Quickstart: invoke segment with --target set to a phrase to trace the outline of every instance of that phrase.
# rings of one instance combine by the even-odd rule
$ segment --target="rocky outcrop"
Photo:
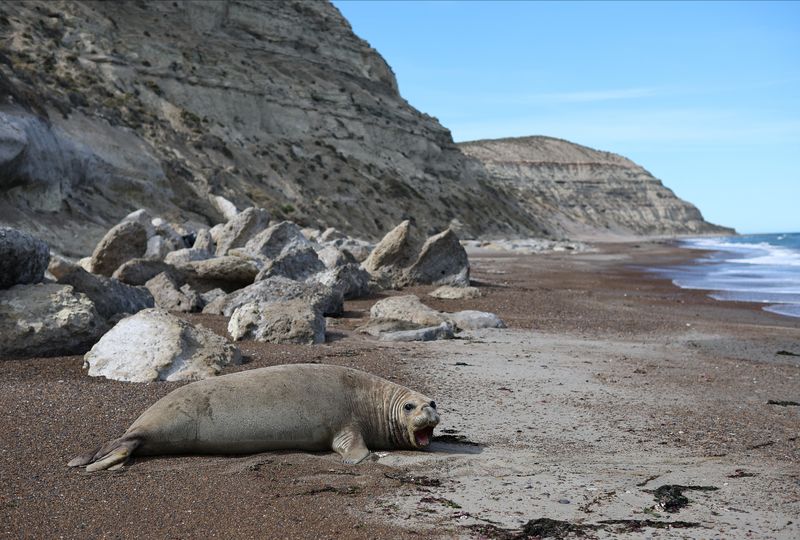
[[[50,256],[47,244],[29,234],[10,228],[0,227],[0,290],[19,284],[37,283],[43,280],[44,273],[47,268]]]
[[[321,313],[310,304],[302,300],[264,304],[257,302],[245,304],[235,310],[228,324],[228,332],[234,340],[249,338],[259,341],[277,343],[316,344],[325,342],[325,320]]]
[[[133,382],[198,380],[219,374],[225,365],[241,363],[241,355],[238,349],[219,336],[201,326],[195,326],[162,310],[148,309],[121,321],[105,335],[84,357],[84,364],[90,376],[102,376],[110,379]]]
[[[48,283],[31,285],[19,285],[0,291],[0,358],[68,355],[83,353],[92,346],[107,328],[104,320],[97,312],[91,300],[85,295],[75,292],[71,286]]]
[[[517,199],[528,214],[537,221],[537,228],[547,236],[589,239],[606,235],[672,235],[679,234],[732,233],[732,230],[706,222],[696,207],[680,199],[642,167],[622,156],[589,148],[563,140],[546,137],[524,137],[459,143],[459,149],[479,161],[489,173],[491,185],[500,192]]]
[[[341,313],[343,306],[343,297],[341,291],[320,284],[297,282],[284,277],[276,276],[259,281],[253,284],[216,299],[204,307],[203,313],[231,315],[235,309],[245,304],[257,302],[268,304],[300,299],[313,306],[324,315],[335,315]]]
[[[320,228],[331,226],[365,238],[376,238],[412,212],[423,231],[442,230],[458,222],[465,234],[526,232],[531,221],[515,204],[485,184],[484,172],[464,158],[438,120],[411,107],[399,93],[393,72],[380,55],[358,36],[330,2],[234,0],[211,2],[114,2],[33,0],[0,3],[4,40],[3,61],[0,65],[0,116],[0,220],[33,232],[70,256],[86,255],[111,225],[136,208],[207,226],[229,219],[239,210],[252,206],[265,207],[273,216]]]

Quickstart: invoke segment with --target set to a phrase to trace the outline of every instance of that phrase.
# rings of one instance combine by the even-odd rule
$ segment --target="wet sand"
[[[663,243],[603,244],[596,253],[517,255],[484,253],[471,256],[474,279],[485,295],[470,301],[437,300],[426,295],[433,287],[412,288],[429,305],[440,310],[478,309],[498,313],[510,328],[464,334],[452,341],[409,344],[382,344],[352,332],[379,297],[347,303],[345,317],[331,321],[327,345],[285,346],[242,342],[248,369],[289,362],[337,363],[370,371],[432,395],[444,417],[437,434],[441,437],[428,452],[392,452],[360,467],[343,466],[336,455],[293,452],[237,456],[192,456],[136,458],[120,472],[89,474],[64,466],[71,457],[120,433],[150,404],[176,387],[177,383],[132,384],[90,378],[81,371],[81,356],[3,361],[0,382],[0,534],[4,537],[300,538],[515,537],[525,523],[542,517],[568,521],[589,537],[638,536],[796,538],[800,533],[800,407],[767,404],[769,400],[800,401],[800,357],[776,352],[800,353],[800,321],[764,312],[756,305],[713,301],[699,291],[686,291],[642,273],[643,266],[682,261],[697,254]],[[672,484],[717,487],[714,491],[686,491],[690,504],[675,513],[666,512],[648,490]],[[195,315],[187,317],[224,334],[225,318]],[[666,521],[686,527],[664,529]]]

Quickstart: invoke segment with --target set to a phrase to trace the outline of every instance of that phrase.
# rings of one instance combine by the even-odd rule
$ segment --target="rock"
[[[48,283],[19,285],[0,291],[0,358],[50,356],[81,354],[90,348],[106,329],[105,322],[97,312],[91,300],[85,295],[75,292],[71,286]]]
[[[424,326],[406,321],[379,319],[370,319],[367,323],[356,328],[357,332],[374,336],[375,337],[379,337],[382,333],[415,330],[424,328]]]
[[[193,248],[184,248],[167,253],[164,257],[164,262],[177,267],[190,262],[210,259],[214,256],[209,251]]]
[[[216,288],[205,292],[200,295],[203,306],[204,307],[209,304],[220,298],[225,297],[227,293],[223,290],[219,288]]]
[[[211,302],[203,309],[203,313],[231,315],[235,309],[247,303],[258,302],[266,304],[300,299],[312,305],[324,315],[334,315],[342,312],[343,306],[343,298],[341,292],[319,284],[297,282],[284,277],[278,276],[259,281]]]
[[[28,234],[9,227],[0,227],[0,290],[19,284],[37,283],[43,281],[45,269],[47,269],[50,256],[47,244]]]
[[[212,195],[210,196],[212,203],[228,222],[233,219],[239,214],[237,207],[230,201],[224,197],[216,195]]]
[[[197,231],[196,239],[192,247],[195,250],[206,252],[211,256],[215,251],[215,243],[208,229],[202,228]]]
[[[255,282],[271,277],[280,276],[299,281],[305,280],[312,275],[325,270],[325,266],[319,258],[316,252],[311,246],[294,249],[282,253],[265,265],[255,278]]]
[[[319,235],[319,242],[328,242],[338,240],[343,240],[349,238],[345,234],[333,227],[329,227]]]
[[[177,281],[183,281],[184,278],[182,272],[172,265],[162,261],[143,258],[137,258],[126,262],[115,271],[112,277],[127,285],[141,286],[157,275],[163,272],[167,272]]]
[[[414,330],[387,332],[381,333],[379,339],[382,341],[406,342],[415,341],[431,341],[441,339],[451,339],[454,335],[453,327],[449,322],[444,322],[437,326],[422,328]]]
[[[156,306],[169,311],[194,312],[200,311],[205,304],[201,296],[188,285],[180,286],[176,280],[164,271],[148,281],[145,286],[152,295]]]
[[[227,222],[223,228],[218,232],[218,236],[215,238],[216,244],[216,255],[221,256],[226,254],[232,248],[244,246],[250,240],[268,226],[270,216],[266,209],[252,207],[246,209]]]
[[[259,341],[277,343],[315,344],[325,342],[325,320],[321,313],[311,305],[302,300],[272,303],[248,303],[241,306],[234,311],[228,326],[228,331],[234,340],[249,338]]]
[[[318,258],[322,261],[326,268],[330,269],[358,262],[352,254],[346,251],[343,251],[333,246],[325,246],[317,251]]]
[[[341,292],[344,299],[354,299],[370,295],[370,276],[359,264],[350,263],[335,268],[331,268],[318,273],[310,277],[307,281],[319,283]]]
[[[163,238],[167,251],[172,251],[188,247],[184,240],[184,236],[180,230],[180,227],[172,223],[168,222],[162,218],[156,216],[151,222],[155,230],[155,234]]]
[[[283,221],[265,229],[253,237],[245,246],[244,251],[250,254],[271,260],[279,257],[290,252],[297,251],[312,247],[311,242],[306,239],[301,230],[296,224],[288,221]]]
[[[93,273],[110,277],[117,268],[129,260],[144,256],[147,249],[147,231],[143,225],[134,221],[125,221],[111,228],[96,247],[92,255],[92,261],[91,265]]]
[[[318,229],[309,227],[301,228],[301,232],[304,237],[310,241],[315,242],[318,240],[321,233]]]
[[[496,315],[492,313],[470,310],[465,310],[454,313],[445,314],[449,321],[453,323],[458,329],[465,330],[472,330],[486,328],[506,328],[505,323]]]
[[[90,376],[102,376],[110,379],[133,382],[197,380],[217,375],[225,365],[241,363],[241,355],[238,349],[211,331],[178,318],[161,309],[149,309],[122,320],[104,336],[84,357],[84,367],[88,367]]]
[[[155,260],[163,260],[167,254],[172,250],[164,238],[158,235],[154,235],[148,239],[144,258]]]
[[[481,291],[476,287],[466,286],[468,287],[457,287],[446,285],[444,285],[429,293],[429,296],[441,299],[470,299],[479,298],[481,295]]]
[[[374,304],[370,311],[370,317],[374,319],[387,319],[412,322],[424,326],[437,326],[446,321],[446,317],[437,311],[421,303],[418,297],[414,295],[406,295],[404,296],[394,296],[383,299]]]
[[[363,268],[379,282],[387,283],[402,282],[402,278],[405,268],[413,264],[416,259],[419,248],[419,243],[411,229],[411,222],[406,220],[385,235],[363,263]]]
[[[192,261],[179,265],[178,268],[186,274],[188,280],[205,284],[217,284],[221,288],[228,290],[235,290],[253,283],[259,271],[258,267],[254,261],[236,256],[222,256],[206,260]]]
[[[152,223],[153,218],[146,209],[138,209],[124,217],[121,222],[122,223],[130,221],[138,223],[144,227],[146,231],[148,239],[154,236],[156,233],[155,229]]]
[[[375,247],[375,244],[363,240],[351,238],[343,240],[336,240],[328,244],[352,256],[356,262],[362,262],[366,260]]]
[[[407,283],[420,284],[435,284],[461,286],[469,286],[469,263],[466,251],[461,245],[457,237],[453,231],[449,229],[427,239],[413,265],[406,270],[405,279]]]
[[[120,315],[136,313],[144,309],[154,307],[154,299],[147,289],[140,287],[129,286],[116,279],[89,273],[76,265],[58,278],[58,283],[72,286],[76,292],[82,293],[89,297],[94,304],[98,314],[106,320],[116,320]]]
[[[57,280],[78,268],[82,268],[78,264],[70,261],[58,255],[51,255],[47,270],[55,281]]]

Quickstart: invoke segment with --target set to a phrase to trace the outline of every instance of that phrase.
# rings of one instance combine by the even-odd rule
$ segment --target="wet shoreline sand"
[[[299,361],[335,363],[367,370],[430,394],[440,405],[444,419],[437,434],[451,437],[428,452],[394,452],[362,467],[345,467],[335,455],[292,452],[237,456],[184,456],[136,459],[121,472],[90,475],[66,468],[65,463],[76,454],[121,433],[148,406],[179,383],[137,385],[89,378],[81,370],[81,356],[3,361],[0,388],[2,447],[0,451],[0,534],[4,537],[227,537],[329,537],[376,538],[511,535],[528,520],[551,518],[589,526],[612,519],[696,522],[693,528],[646,530],[649,535],[718,536],[796,537],[800,510],[800,407],[771,405],[767,401],[800,401],[800,357],[775,353],[786,351],[800,354],[800,321],[760,311],[759,305],[714,301],[700,291],[682,290],[642,272],[641,268],[698,256],[668,243],[601,244],[597,252],[529,255],[482,254],[472,257],[473,278],[485,293],[481,298],[461,301],[434,299],[426,295],[433,287],[410,288],[430,306],[443,310],[475,309],[496,312],[510,329],[483,331],[445,343],[382,344],[352,333],[378,297],[347,303],[345,317],[332,321],[325,346],[281,346],[246,342],[240,345],[249,362],[238,370]],[[686,491],[691,504],[674,515],[662,510],[648,491],[667,484],[714,486],[716,491]],[[189,318],[224,333],[225,318],[192,314]],[[626,534],[603,526],[586,533],[601,536]]]

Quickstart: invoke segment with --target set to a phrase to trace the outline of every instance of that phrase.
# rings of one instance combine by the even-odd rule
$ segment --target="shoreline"
[[[378,297],[348,302],[343,318],[332,319],[325,346],[290,346],[240,342],[248,363],[229,372],[291,362],[337,363],[369,371],[431,395],[443,411],[435,445],[430,452],[394,452],[357,468],[345,466],[331,453],[276,452],[241,456],[185,456],[138,458],[118,473],[85,474],[65,467],[66,461],[87,447],[119,435],[146,407],[181,383],[132,384],[86,377],[80,356],[3,361],[0,383],[0,406],[11,413],[0,419],[5,444],[0,454],[0,536],[129,537],[221,536],[239,538],[278,534],[290,537],[338,537],[346,529],[353,538],[469,537],[502,535],[535,518],[559,519],[583,526],[613,519],[697,522],[701,525],[679,531],[688,537],[753,535],[766,538],[796,538],[800,505],[799,407],[770,405],[768,401],[798,401],[800,357],[777,354],[781,350],[800,354],[800,320],[771,314],[743,303],[721,302],[642,273],[636,265],[685,258],[688,250],[663,243],[603,244],[597,252],[476,256],[472,274],[485,296],[470,300],[438,300],[426,295],[433,287],[417,287],[387,294],[414,294],[438,310],[477,309],[497,313],[511,329],[483,331],[442,342],[386,344],[353,333]],[[658,509],[651,490],[665,484],[716,486],[716,491],[686,493],[692,504],[673,515]],[[188,318],[225,334],[225,317],[189,314]],[[601,529],[591,534],[622,536],[631,532]]]

